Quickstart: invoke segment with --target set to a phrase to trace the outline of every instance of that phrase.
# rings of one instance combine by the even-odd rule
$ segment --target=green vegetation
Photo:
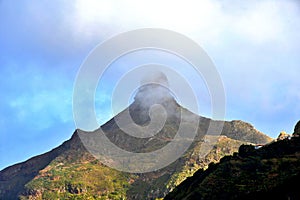
[[[206,169],[210,163],[215,163],[219,161],[222,157],[230,155],[237,151],[240,146],[246,142],[243,142],[231,139],[224,136],[219,137],[215,136],[206,136],[204,141],[196,141],[194,148],[185,155],[186,159],[187,157],[186,162],[181,170],[173,174],[170,180],[167,185],[171,190],[177,186],[183,181],[187,178],[193,175],[197,170],[202,169]],[[215,144],[213,148],[203,159],[199,156],[201,153],[201,151],[206,151],[202,149],[210,149],[211,142],[216,140],[218,141],[216,145]]]
[[[224,136],[219,137],[215,136],[207,136],[206,141],[195,141],[192,148],[178,161],[164,169],[154,172],[141,175],[137,175],[120,172],[104,166],[84,151],[80,151],[80,154],[74,154],[74,149],[67,150],[63,154],[59,156],[37,174],[34,179],[29,182],[25,185],[25,191],[20,196],[21,199],[131,199],[135,197],[145,199],[152,199],[166,195],[171,190],[200,168],[207,168],[210,162],[217,162],[225,155],[230,155],[238,149],[243,142],[233,140]],[[201,147],[209,148],[210,142],[218,139],[217,145],[203,158],[199,157]],[[169,171],[175,171],[172,173]]]
[[[25,199],[34,197],[38,199],[125,199],[131,177],[129,174],[119,172],[104,166],[95,160],[83,163],[66,163],[54,161],[44,169],[40,171],[39,175],[25,186],[29,194],[20,196],[21,199]]]
[[[239,148],[239,152],[231,156],[223,157],[220,162],[215,164],[211,163],[206,171],[202,169],[198,170],[192,177],[188,178],[165,197],[166,200],[187,199],[187,200],[198,199],[271,199],[300,199],[300,192],[297,188],[300,182],[300,138],[294,134],[294,137],[273,142],[258,149],[251,145],[243,145]]]

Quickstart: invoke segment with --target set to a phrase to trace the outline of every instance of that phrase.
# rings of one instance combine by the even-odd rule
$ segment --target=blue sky
[[[294,125],[300,118],[300,55],[300,2],[291,0],[281,1],[272,0],[237,1],[233,3],[227,0],[179,1],[155,1],[145,2],[136,0],[130,1],[89,0],[39,1],[16,1],[0,0],[0,165],[0,169],[10,165],[27,159],[32,156],[43,153],[57,146],[70,137],[75,129],[72,111],[72,95],[75,78],[82,62],[96,45],[116,34],[134,29],[152,27],[170,29],[186,35],[201,45],[214,62],[223,80],[227,98],[226,111],[226,120],[240,119],[251,123],[259,130],[275,138],[283,130],[291,133]],[[106,121],[112,116],[109,104],[111,85],[113,80],[108,77],[104,79],[102,92],[98,92],[96,96],[97,116],[100,124]]]

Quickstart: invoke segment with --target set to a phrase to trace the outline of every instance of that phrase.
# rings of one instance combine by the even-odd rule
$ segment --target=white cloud
[[[74,1],[61,1],[50,4],[36,3],[24,6],[23,14],[27,29],[31,31],[32,41],[52,51],[53,54],[59,54],[62,58],[68,54],[81,55],[103,40],[123,31],[144,27],[157,27],[169,29],[183,33],[195,40],[204,48],[215,62],[223,78],[231,105],[237,105],[244,101],[263,106],[264,102],[279,105],[278,98],[283,95],[269,89],[274,87],[274,82],[282,83],[291,78],[297,81],[289,83],[288,88],[294,88],[296,84],[300,85],[299,80],[296,75],[299,71],[300,60],[298,56],[300,49],[300,26],[299,3],[295,1],[273,1],[269,0],[239,1],[234,3],[226,1],[208,0],[199,1],[195,0],[185,1],[148,1],[130,0],[126,1],[118,0],[114,1],[104,0],[78,0]],[[52,6],[58,8],[51,11],[47,8]],[[264,99],[262,94],[267,95],[269,100]],[[292,94],[287,92],[288,98],[292,98]],[[240,112],[244,111],[246,107],[240,107]],[[280,111],[286,106],[280,106]],[[72,60],[77,58],[71,56]]]
[[[108,37],[119,32],[142,27],[160,27],[178,31],[196,38],[200,41],[207,44],[212,43],[222,44],[222,41],[228,39],[223,35],[230,34],[254,42],[261,43],[277,40],[284,37],[288,30],[288,24],[292,20],[299,14],[296,8],[297,3],[293,1],[262,1],[240,2],[237,6],[227,2],[208,0],[173,1],[169,0],[163,1],[156,0],[152,1],[147,1],[131,0],[127,1],[91,0],[76,0],[71,15],[67,13],[64,17],[72,24],[74,36],[87,40],[91,40],[100,36]]]
[[[278,42],[278,41],[282,42],[287,35],[292,34],[288,31],[290,31],[289,23],[295,19],[299,13],[295,8],[296,4],[292,4],[292,2],[286,1],[261,1],[253,4],[249,4],[248,9],[245,10],[237,15],[232,15],[230,20],[237,34],[243,36],[247,38],[252,42],[258,43],[269,42]]]
[[[199,1],[194,0],[185,2],[179,1],[172,1],[168,0],[164,1],[160,1],[156,0],[152,1],[140,1],[136,0],[124,1],[113,1],[103,0],[99,1],[93,0],[86,1],[82,0],[77,0],[71,15],[64,15],[65,19],[72,25],[74,37],[86,41],[96,40],[105,37],[109,37],[120,32],[143,27],[157,27],[169,29],[187,34],[196,33],[206,37],[215,35],[214,31],[218,32],[219,26],[223,20],[220,14],[220,7],[219,3],[207,0]]]

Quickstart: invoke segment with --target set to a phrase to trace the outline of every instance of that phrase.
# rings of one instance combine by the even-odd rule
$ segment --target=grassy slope
[[[125,199],[126,195],[132,175],[122,173],[104,166],[97,162],[97,159],[92,161],[88,161],[81,163],[68,163],[53,161],[48,167],[41,171],[37,177],[26,185],[28,193],[22,196],[21,199],[28,199],[32,198],[39,199]]]
[[[211,164],[206,171],[200,170],[195,173],[193,177],[189,178],[180,185],[171,193],[167,195],[166,200],[171,199],[227,199],[262,199],[269,198],[284,199],[288,198],[295,199],[300,199],[299,190],[292,187],[299,184],[300,168],[300,137],[295,137],[290,140],[287,139],[269,144],[262,148],[254,151],[251,146],[244,146],[240,148],[239,154],[223,158],[219,164]]]
[[[53,161],[36,176],[33,180],[26,184],[26,192],[22,194],[22,199],[102,199],[123,199],[127,198],[134,199],[150,199],[158,197],[162,197],[188,177],[193,175],[194,172],[200,168],[206,168],[210,162],[216,162],[225,155],[230,155],[237,150],[243,142],[237,141],[223,136],[219,139],[217,144],[207,156],[203,159],[199,159],[200,145],[208,145],[200,141],[176,163],[168,167],[157,172],[140,175],[129,174],[117,171],[104,166],[87,154],[82,154],[75,158],[72,156],[74,152],[67,151]]]

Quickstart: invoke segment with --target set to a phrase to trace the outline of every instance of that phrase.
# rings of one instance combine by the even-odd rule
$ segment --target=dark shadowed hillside
[[[266,145],[258,149],[251,145],[243,145],[239,148],[239,152],[231,156],[223,157],[219,163],[215,164],[210,164],[207,170],[200,169],[191,177],[187,179],[166,196],[166,200],[186,199],[189,200],[195,199],[199,200],[204,199],[272,199],[289,199],[293,200],[300,199],[300,191],[298,187],[300,183],[300,122],[298,122],[295,128],[293,136],[285,135],[285,137],[280,136],[277,141]]]

